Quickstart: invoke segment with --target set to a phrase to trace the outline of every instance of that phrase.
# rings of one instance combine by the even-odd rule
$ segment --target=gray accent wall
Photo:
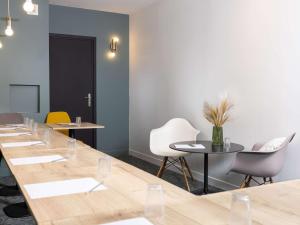
[[[0,49],[0,113],[11,111],[10,84],[33,85],[40,85],[40,113],[34,113],[29,115],[42,122],[49,111],[49,26],[51,33],[68,34],[97,37],[97,122],[105,125],[106,128],[97,132],[97,136],[98,148],[112,155],[117,155],[128,152],[129,90],[129,16],[120,14],[111,13],[49,5],[47,0],[36,0],[35,2],[39,4],[39,16],[30,16],[26,15],[22,8],[22,1],[16,0],[11,0],[11,8],[12,16],[20,21],[13,22],[14,36],[10,38],[0,38],[3,43],[3,49]],[[112,60],[107,58],[107,53],[110,39],[113,35],[117,35],[120,39],[119,51],[116,58]],[[0,17],[6,17],[7,1],[0,1]],[[6,26],[5,21],[0,21],[0,34],[3,34]],[[7,170],[0,168],[0,176],[7,174]]]
[[[0,37],[4,47],[0,51],[0,113],[6,112],[10,112],[13,107],[10,104],[10,84],[40,85],[40,113],[36,113],[29,115],[42,122],[46,114],[49,110],[49,50],[48,46],[49,20],[49,8],[47,0],[40,0],[36,1],[39,5],[39,16],[30,16],[26,15],[22,8],[22,2],[18,0],[11,0],[11,14],[13,18],[19,19],[19,21],[13,22],[12,26],[15,33],[12,37],[8,38]],[[7,1],[2,0],[0,3],[0,17],[4,17],[7,16]],[[6,23],[1,20],[0,23],[0,34],[4,34]],[[7,170],[2,167],[0,169],[0,175],[4,175],[7,174]]]
[[[105,129],[97,131],[97,148],[113,155],[118,155],[123,153],[127,153],[128,149],[129,93],[129,15],[111,13],[75,8],[66,7],[62,6],[50,5],[49,15],[50,13],[49,29],[51,33],[96,37],[97,41],[97,60],[96,64],[97,78],[97,122],[101,124],[105,125]],[[115,59],[109,59],[107,56],[110,40],[114,35],[118,36],[120,40],[119,50]]]
[[[6,112],[10,112],[13,107],[10,104],[10,84],[33,85],[40,85],[40,113],[30,115],[42,122],[49,109],[49,50],[48,46],[49,20],[48,0],[40,0],[36,1],[39,5],[39,16],[30,16],[26,15],[22,8],[22,3],[18,0],[11,0],[11,14],[13,18],[19,19],[19,21],[13,22],[12,26],[15,34],[10,38],[0,37],[4,47],[0,51],[0,113]],[[7,1],[0,1],[0,17],[4,17],[7,16]],[[0,34],[3,34],[6,26],[6,22],[1,20],[0,23]]]

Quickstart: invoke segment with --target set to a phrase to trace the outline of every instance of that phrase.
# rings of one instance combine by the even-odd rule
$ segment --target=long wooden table
[[[169,183],[150,174],[114,158],[112,160],[112,173],[105,181],[108,190],[89,193],[67,195],[55,197],[32,200],[24,188],[24,184],[31,184],[52,181],[89,177],[96,177],[97,159],[105,154],[81,143],[77,151],[76,158],[63,162],[13,166],[10,161],[11,158],[38,156],[53,154],[66,154],[67,150],[65,143],[68,137],[55,132],[54,142],[51,148],[40,146],[13,148],[1,148],[2,153],[22,192],[36,222],[41,225],[95,225],[134,217],[143,216],[144,205],[147,185],[155,183],[162,185],[165,191],[165,218],[164,223],[151,221],[157,225],[227,225],[230,212],[231,192],[218,193],[199,197],[192,194]],[[300,180],[291,181],[240,190],[236,190],[250,195],[252,209],[253,225],[285,225],[300,224]],[[19,140],[31,140],[36,138],[29,136],[0,138],[0,143]]]
[[[69,130],[69,136],[73,138],[75,138],[75,130],[79,130],[96,129],[101,129],[105,128],[105,126],[91,123],[87,122],[82,122],[82,123],[78,125],[75,123],[64,123],[52,124],[48,124],[46,125],[54,130],[58,130],[56,131],[63,130]]]

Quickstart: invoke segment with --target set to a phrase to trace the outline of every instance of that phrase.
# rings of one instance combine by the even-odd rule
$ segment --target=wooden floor
[[[159,169],[159,166],[153,164],[138,158],[128,155],[123,155],[117,158],[120,159],[120,160],[130,164],[151,174],[156,175]],[[186,190],[186,187],[182,173],[177,173],[173,171],[169,170],[165,170],[162,179],[185,190]],[[192,192],[198,190],[203,187],[203,182],[202,182],[195,180],[188,179],[191,189]],[[222,192],[223,190],[219,188],[209,185],[209,190],[214,193]]]

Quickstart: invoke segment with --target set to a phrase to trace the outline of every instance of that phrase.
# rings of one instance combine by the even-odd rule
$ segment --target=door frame
[[[91,40],[92,42],[92,46],[93,50],[92,55],[93,53],[93,59],[94,59],[92,63],[93,70],[92,75],[92,85],[93,89],[91,93],[92,93],[93,97],[93,117],[92,115],[93,121],[91,122],[96,123],[97,121],[97,95],[96,97],[97,89],[97,83],[96,68],[97,70],[96,64],[97,60],[96,47],[96,37],[87,36],[75,35],[64,34],[54,33],[49,33],[49,79],[50,81],[50,74],[51,76],[50,69],[50,39],[51,37],[58,38],[70,39],[71,41],[72,39]],[[97,129],[95,129],[94,134],[94,143],[96,149],[97,147]],[[51,90],[50,83],[49,81],[49,97],[50,99],[51,94]],[[50,111],[51,109],[51,104],[50,106]]]

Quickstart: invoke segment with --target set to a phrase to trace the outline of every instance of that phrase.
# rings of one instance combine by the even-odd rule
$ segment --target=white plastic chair
[[[188,172],[193,181],[193,177],[187,162],[184,157],[188,155],[189,153],[182,152],[171,149],[169,145],[176,142],[189,141],[195,141],[200,131],[194,128],[186,119],[178,118],[174,118],[169,121],[163,126],[157,129],[153,129],[150,134],[150,149],[153,154],[164,157],[163,161],[159,170],[157,174],[158,177],[162,177],[164,170],[170,166],[173,165],[182,172],[185,180],[186,186],[188,191],[191,191],[189,186],[187,176]],[[176,162],[180,162],[181,168],[176,167]],[[168,159],[172,158],[173,160]]]

